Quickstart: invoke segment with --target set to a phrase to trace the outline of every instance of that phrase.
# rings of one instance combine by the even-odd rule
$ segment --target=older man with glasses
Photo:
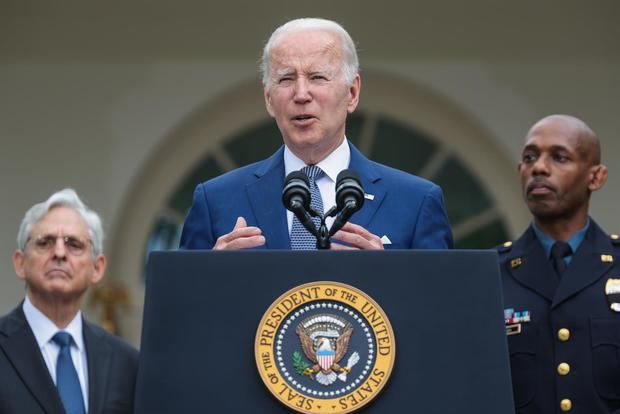
[[[0,413],[58,414],[109,413],[132,413],[133,399],[138,357],[137,351],[117,338],[83,319],[80,309],[81,302],[88,288],[102,279],[106,266],[106,259],[102,252],[103,234],[101,221],[98,214],[86,207],[73,189],[66,189],[52,195],[49,199],[30,208],[22,221],[17,238],[18,249],[12,257],[16,274],[26,284],[26,298],[16,309],[0,319]]]

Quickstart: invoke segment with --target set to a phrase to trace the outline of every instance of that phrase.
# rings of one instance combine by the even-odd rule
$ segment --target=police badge
[[[285,405],[301,413],[348,413],[359,409],[371,401],[385,385],[391,373],[395,355],[395,343],[391,325],[381,308],[366,294],[350,286],[334,282],[317,282],[300,286],[290,290],[275,301],[264,315],[257,332],[255,343],[255,353],[258,370],[264,383],[273,395]]]
[[[620,279],[613,279],[609,278],[605,286],[605,291],[607,298],[609,304],[611,309],[616,312],[620,312]]]

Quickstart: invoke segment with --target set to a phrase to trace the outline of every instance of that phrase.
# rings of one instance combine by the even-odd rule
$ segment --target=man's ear
[[[100,255],[95,258],[93,265],[94,271],[91,277],[91,284],[97,284],[103,278],[107,264],[106,256]]]
[[[20,250],[16,250],[13,255],[12,258],[14,269],[19,279],[24,280],[26,278],[24,266],[24,258],[25,260],[24,253]]]
[[[361,85],[361,79],[359,74],[356,74],[351,85],[350,85],[348,90],[349,92],[349,102],[347,107],[348,113],[353,113],[355,110],[359,102],[360,93]]]
[[[606,181],[608,176],[608,170],[606,166],[601,164],[591,167],[590,174],[590,180],[588,184],[588,189],[592,192],[602,188]]]
[[[271,117],[275,117],[274,115],[273,108],[271,104],[271,94],[270,89],[266,86],[264,89],[264,96],[266,108],[267,111]]]

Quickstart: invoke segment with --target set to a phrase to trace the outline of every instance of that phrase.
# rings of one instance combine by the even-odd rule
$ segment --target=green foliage
[[[298,374],[303,375],[305,370],[310,367],[310,366],[303,357],[301,353],[297,351],[295,351],[292,356],[293,360],[293,365],[295,370]]]

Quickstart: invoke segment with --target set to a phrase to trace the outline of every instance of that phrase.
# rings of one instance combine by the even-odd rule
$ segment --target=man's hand
[[[252,226],[247,226],[246,220],[242,217],[238,217],[235,226],[231,232],[218,238],[214,247],[213,250],[230,250],[251,248],[264,245],[266,241],[260,228]]]
[[[379,250],[384,249],[381,239],[361,226],[351,223],[346,223],[343,227],[332,236],[332,240],[337,240],[349,244],[350,246],[334,243],[331,244],[331,249],[338,250],[364,249]]]

